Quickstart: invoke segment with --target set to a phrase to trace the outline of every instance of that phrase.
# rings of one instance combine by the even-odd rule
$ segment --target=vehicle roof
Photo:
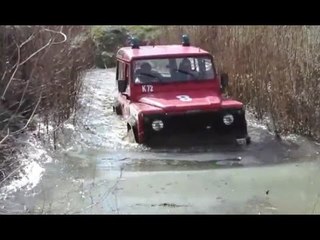
[[[193,55],[197,54],[204,55],[210,54],[208,52],[198,47],[191,46],[173,45],[156,45],[154,46],[139,46],[141,47],[137,49],[130,47],[124,47],[120,49],[117,53],[117,58],[127,61],[130,61],[135,58],[154,57],[172,56],[177,55]]]

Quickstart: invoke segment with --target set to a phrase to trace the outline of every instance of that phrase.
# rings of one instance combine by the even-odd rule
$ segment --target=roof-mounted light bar
[[[132,49],[139,49],[140,48],[139,44],[139,40],[137,38],[133,37],[131,39],[131,45]]]
[[[189,35],[184,34],[183,36],[182,34],[182,46],[190,46],[190,40],[188,36]]]

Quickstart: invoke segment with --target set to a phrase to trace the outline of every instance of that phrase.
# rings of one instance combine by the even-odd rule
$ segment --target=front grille
[[[208,131],[208,129],[214,130],[217,132],[236,132],[240,131],[246,133],[246,128],[245,115],[243,110],[235,109],[228,110],[224,110],[212,112],[188,112],[181,114],[146,115],[144,118],[145,133],[151,133],[155,132],[152,128],[152,122],[155,120],[162,120],[164,124],[164,129],[160,131],[156,134],[165,133],[175,133],[179,132],[188,133],[201,130]],[[234,121],[231,125],[227,126],[223,122],[223,116],[228,113],[231,113],[234,117]]]

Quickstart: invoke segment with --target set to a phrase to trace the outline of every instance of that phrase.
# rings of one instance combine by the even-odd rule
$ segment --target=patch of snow
[[[8,194],[14,192],[15,192],[20,189],[25,188],[26,190],[30,190],[36,186],[39,182],[41,178],[44,171],[44,167],[43,169],[37,162],[33,161],[28,163],[23,167],[23,171],[20,171],[18,179],[12,181],[9,185],[4,188],[4,193]]]
[[[43,174],[45,170],[41,165],[52,161],[52,159],[44,148],[38,140],[30,133],[26,140],[27,145],[22,149],[21,154],[18,154],[17,159],[20,159],[20,163],[21,165],[19,170],[14,174],[15,178],[7,185],[1,188],[0,195],[0,199],[5,199],[8,195],[18,191],[21,189],[31,190],[39,183]]]

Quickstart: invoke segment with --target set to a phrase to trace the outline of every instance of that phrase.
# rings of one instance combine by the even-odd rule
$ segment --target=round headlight
[[[223,121],[225,125],[230,125],[234,122],[234,118],[233,115],[229,114],[228,114],[223,117]]]
[[[155,120],[152,122],[152,126],[153,130],[157,131],[161,131],[159,130],[163,129],[164,126],[163,121],[159,120]]]

